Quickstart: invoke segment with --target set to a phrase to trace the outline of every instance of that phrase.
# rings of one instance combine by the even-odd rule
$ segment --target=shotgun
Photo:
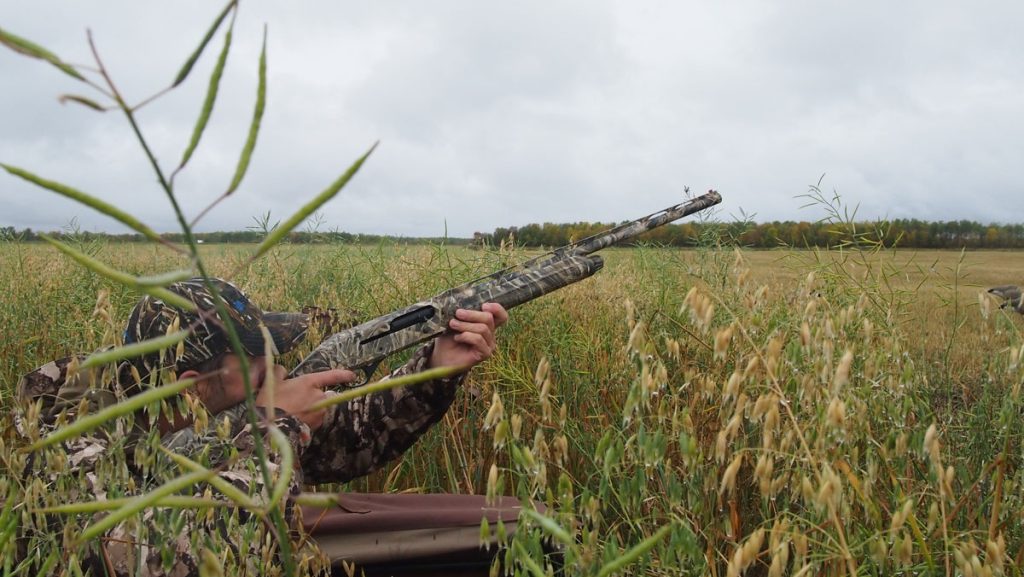
[[[451,288],[435,296],[334,334],[324,340],[291,371],[290,377],[337,368],[343,368],[363,373],[365,383],[369,380],[379,363],[389,355],[429,340],[443,333],[459,308],[479,310],[484,303],[495,302],[509,309],[589,277],[603,268],[603,259],[593,253],[618,243],[634,238],[643,233],[720,203],[722,199],[717,191],[712,190],[705,194],[633,221],[623,224],[457,287]]]

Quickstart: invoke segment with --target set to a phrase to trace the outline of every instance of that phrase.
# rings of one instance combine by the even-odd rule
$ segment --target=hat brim
[[[273,340],[276,354],[284,354],[288,352],[304,340],[308,330],[309,317],[305,313],[291,312],[263,312],[262,320]],[[265,344],[262,332],[257,328],[253,330],[242,331],[239,336],[243,346],[251,356],[265,356]]]

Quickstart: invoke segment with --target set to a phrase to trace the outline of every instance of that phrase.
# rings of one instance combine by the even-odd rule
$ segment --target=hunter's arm
[[[460,375],[376,393],[328,408],[323,425],[313,433],[313,438],[302,459],[306,482],[311,484],[344,482],[370,473],[403,453],[433,425],[440,420],[451,405],[462,379]],[[426,367],[433,349],[433,341],[418,349],[405,365],[391,373],[390,378],[423,371]]]

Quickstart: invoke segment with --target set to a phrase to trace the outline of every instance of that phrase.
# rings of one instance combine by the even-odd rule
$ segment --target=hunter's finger
[[[343,369],[333,369],[331,370],[309,374],[310,384],[322,388],[355,381],[356,377],[355,373],[349,370]]]
[[[482,307],[483,310],[492,314],[494,321],[495,329],[505,324],[509,320],[509,315],[506,309],[498,303],[490,302],[484,304]]]
[[[453,320],[448,326],[462,334],[469,333],[481,335],[489,346],[493,346],[495,343],[494,330],[492,326],[482,323],[471,323],[457,320]]]
[[[473,332],[462,332],[455,335],[455,341],[468,345],[480,352],[484,358],[488,358],[493,353],[493,348],[482,334]]]
[[[456,312],[456,318],[461,321],[469,323],[479,323],[487,325],[492,331],[495,327],[495,319],[492,313],[481,310],[480,311],[468,309],[458,309]]]

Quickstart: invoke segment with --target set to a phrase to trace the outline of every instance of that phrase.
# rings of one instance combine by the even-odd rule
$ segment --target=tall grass
[[[598,574],[633,551],[636,559],[617,570],[633,574],[791,574],[906,573],[1019,574],[1022,555],[1020,440],[1021,341],[1013,317],[976,300],[956,314],[944,292],[962,266],[981,268],[994,255],[935,254],[937,277],[925,284],[912,276],[922,271],[911,265],[891,290],[907,291],[906,298],[894,299],[866,267],[888,270],[904,262],[888,254],[766,253],[710,249],[709,253],[652,249],[607,251],[608,267],[593,278],[514,310],[495,357],[472,373],[464,391],[443,421],[404,457],[376,474],[348,485],[347,490],[513,494],[547,504],[543,517],[530,516],[502,555],[523,572],[545,568],[541,542],[561,542],[573,574]],[[369,318],[495,268],[510,255],[448,248],[340,245],[278,248],[236,280],[267,309],[293,310],[307,304],[350,307]],[[3,249],[4,271],[20,265],[40,276],[0,276],[9,294],[61,294],[61,307],[37,308],[35,299],[6,302],[0,326],[20,326],[19,341],[4,344],[4,383],[45,360],[100,343],[107,317],[91,316],[98,291],[107,291],[108,316],[123,319],[135,298],[92,274],[46,276],[47,266],[64,258],[35,246],[7,244]],[[146,248],[102,246],[99,251],[115,264],[144,275],[157,270]],[[952,333],[951,323],[960,323],[955,338],[971,343],[969,366],[941,367],[948,341],[927,334]],[[245,252],[237,247],[203,246],[212,274],[232,269]],[[38,504],[55,505],[61,493],[47,492]],[[916,306],[931,311],[924,321],[912,313]],[[961,287],[963,301],[978,289]]]

